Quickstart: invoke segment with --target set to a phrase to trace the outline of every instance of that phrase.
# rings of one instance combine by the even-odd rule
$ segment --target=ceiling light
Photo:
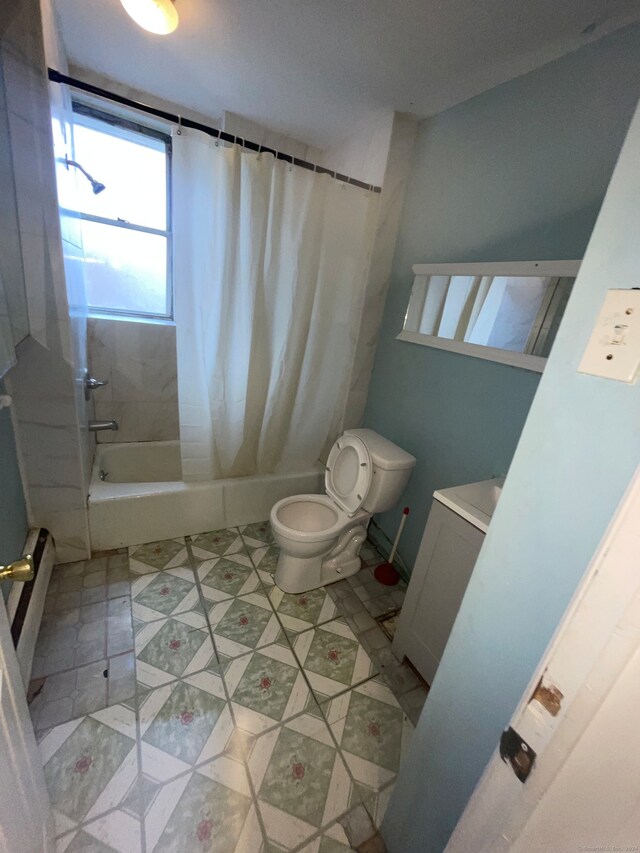
[[[177,28],[179,17],[172,0],[121,0],[122,5],[133,20],[143,28],[153,33],[162,35],[171,33]]]

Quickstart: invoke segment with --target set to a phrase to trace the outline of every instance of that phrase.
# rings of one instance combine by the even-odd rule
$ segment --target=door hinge
[[[502,760],[510,764],[517,778],[524,783],[527,779],[533,767],[536,757],[536,753],[521,737],[513,728],[510,727],[502,733],[500,741],[500,756]]]

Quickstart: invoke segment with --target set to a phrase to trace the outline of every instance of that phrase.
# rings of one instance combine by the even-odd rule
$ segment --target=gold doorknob
[[[23,582],[32,581],[35,575],[33,558],[30,554],[21,559],[12,563],[7,566],[0,566],[0,580],[9,580]]]

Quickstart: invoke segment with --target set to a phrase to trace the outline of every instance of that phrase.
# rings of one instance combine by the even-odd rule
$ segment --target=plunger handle
[[[394,559],[396,554],[398,544],[406,522],[409,511],[410,513],[409,507],[404,507],[402,515],[401,520],[392,548],[391,553],[388,560],[389,564],[393,564]]]

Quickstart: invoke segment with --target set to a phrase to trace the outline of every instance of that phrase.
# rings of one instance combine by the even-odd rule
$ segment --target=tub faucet
[[[111,430],[115,431],[119,429],[119,426],[116,420],[93,420],[88,422],[88,427],[89,431],[94,432],[107,430]]]
[[[85,368],[82,382],[84,389],[84,396],[86,401],[91,400],[91,392],[108,384],[108,380],[100,380],[96,379],[90,375],[88,368]]]

